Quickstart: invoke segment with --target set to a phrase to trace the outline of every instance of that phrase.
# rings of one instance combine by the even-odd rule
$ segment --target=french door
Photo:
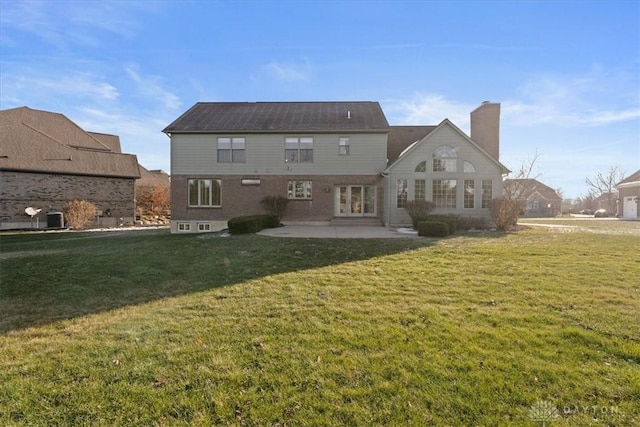
[[[345,217],[376,216],[376,186],[348,185],[335,187],[335,215]]]

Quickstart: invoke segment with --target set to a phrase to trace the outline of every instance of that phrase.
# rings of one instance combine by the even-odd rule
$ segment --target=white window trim
[[[287,180],[287,194],[289,200],[312,200],[313,196],[313,180],[308,180],[301,179],[299,180]],[[303,190],[304,193],[302,197],[296,197],[296,182],[301,184],[308,183],[309,185],[309,193],[307,197],[304,187]]]

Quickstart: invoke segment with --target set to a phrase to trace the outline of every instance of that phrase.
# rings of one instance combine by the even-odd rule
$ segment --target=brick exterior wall
[[[204,175],[188,176],[172,175],[171,184],[172,221],[225,221],[238,216],[265,213],[260,203],[263,197],[270,195],[279,195],[287,197],[287,182],[291,180],[312,180],[312,200],[291,200],[286,209],[283,221],[307,221],[311,222],[328,221],[334,218],[335,187],[342,185],[377,185],[376,217],[382,220],[384,196],[380,175],[367,176],[355,175],[272,176],[218,176]],[[221,207],[188,207],[188,179],[221,179]],[[242,178],[247,179],[260,179],[260,185],[242,185]]]
[[[122,217],[123,222],[133,222],[135,218],[135,192],[134,187],[135,179],[129,178],[64,175],[48,173],[35,173],[4,171],[0,171],[0,229],[30,227],[31,217],[25,214],[25,208],[29,206],[43,210],[38,214],[40,228],[46,227],[46,212],[61,212],[67,202],[73,200],[86,200],[94,204],[98,210],[105,212],[109,209],[111,216],[100,217],[100,225],[107,226],[117,225]]]

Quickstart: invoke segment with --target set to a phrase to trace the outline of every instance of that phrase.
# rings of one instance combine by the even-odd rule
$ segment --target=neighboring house
[[[545,217],[552,217],[561,213],[562,201],[562,197],[557,194],[556,190],[546,185],[535,179],[507,179],[504,183],[505,191],[509,191],[513,197],[521,202],[524,208],[524,216]]]
[[[119,138],[114,135],[86,132],[62,114],[21,107],[0,111],[0,229],[27,228],[37,224],[42,228],[47,226],[47,213],[60,212],[69,200],[86,200],[92,202],[99,211],[99,224],[109,226],[122,222],[133,222],[135,214],[135,181],[140,175],[136,156],[121,153]],[[28,207],[41,210],[35,218],[35,223],[24,211]]]
[[[605,209],[606,215],[611,216],[617,216],[617,207],[619,196],[617,192],[605,192],[596,197],[593,201],[597,210]]]
[[[434,199],[439,206],[436,212],[488,217],[487,200],[502,192],[502,174],[509,171],[497,161],[499,112],[499,104],[484,103],[476,112],[486,123],[476,123],[478,139],[484,138],[485,130],[490,129],[495,135],[486,138],[493,153],[467,136],[447,119],[437,126],[389,126],[378,102],[260,102],[256,103],[198,103],[163,130],[171,139],[172,232],[192,232],[220,230],[233,217],[264,212],[260,202],[265,196],[280,195],[290,199],[283,222],[346,222],[395,225],[410,224],[409,218],[400,202],[419,197]],[[490,120],[485,120],[485,109],[491,109]],[[474,113],[472,113],[472,135],[474,131]],[[416,182],[423,187],[416,192]]]
[[[640,169],[628,177],[615,185],[618,191],[618,216],[622,218],[631,219],[640,219],[640,211],[639,207],[640,201]]]

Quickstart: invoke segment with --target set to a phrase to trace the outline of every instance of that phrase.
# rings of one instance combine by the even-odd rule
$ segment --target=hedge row
[[[448,224],[444,222],[434,221],[422,221],[418,223],[418,236],[435,237],[447,237],[450,233]]]
[[[263,214],[261,215],[255,215],[236,217],[229,220],[227,225],[229,230],[232,234],[240,234],[255,233],[267,228],[274,228],[279,226],[279,221],[277,215],[267,214]]]
[[[448,234],[452,234],[456,233],[457,229],[457,223],[458,219],[454,216],[440,215],[428,215],[424,221],[429,221],[442,222],[448,225]]]

